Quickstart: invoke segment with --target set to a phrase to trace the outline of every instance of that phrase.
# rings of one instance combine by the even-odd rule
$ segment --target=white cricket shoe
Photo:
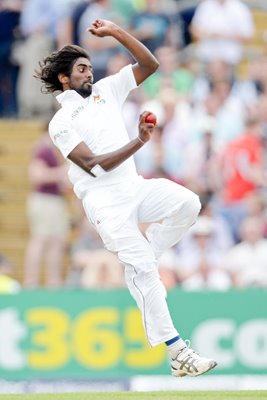
[[[208,358],[202,357],[190,348],[186,346],[186,347],[179,351],[175,359],[172,358],[171,363],[172,375],[176,377],[182,377],[188,375],[194,377],[203,374],[217,366],[217,362],[213,360]]]

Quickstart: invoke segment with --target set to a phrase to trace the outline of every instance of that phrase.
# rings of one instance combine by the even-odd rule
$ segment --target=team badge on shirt
[[[102,97],[101,99],[100,95],[96,95],[98,96],[93,96],[94,102],[97,104],[105,104],[106,102]]]

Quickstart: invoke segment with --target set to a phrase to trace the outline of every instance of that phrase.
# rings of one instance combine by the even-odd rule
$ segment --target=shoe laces
[[[193,350],[190,346],[191,346],[191,341],[188,339],[184,340],[184,341],[186,345],[186,347],[185,347],[179,351],[176,357],[177,361],[183,362],[186,359],[191,359],[195,361],[197,361],[200,357],[198,353]],[[181,357],[179,360],[179,356],[182,356],[182,360]]]

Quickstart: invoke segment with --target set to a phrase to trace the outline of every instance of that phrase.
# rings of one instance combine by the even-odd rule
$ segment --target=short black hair
[[[39,65],[40,69],[36,71],[34,76],[41,81],[44,85],[42,91],[45,93],[52,93],[59,90],[62,91],[63,89],[62,85],[58,78],[58,74],[62,73],[66,75],[66,76],[70,76],[72,71],[73,66],[76,60],[81,57],[86,58],[90,61],[90,57],[86,50],[76,45],[66,45],[61,50],[54,52],[43,60]]]

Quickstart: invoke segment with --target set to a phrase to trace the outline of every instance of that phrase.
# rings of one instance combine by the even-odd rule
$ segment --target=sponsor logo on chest
[[[71,120],[74,120],[84,108],[84,107],[85,106],[81,105],[73,111],[71,115]]]

